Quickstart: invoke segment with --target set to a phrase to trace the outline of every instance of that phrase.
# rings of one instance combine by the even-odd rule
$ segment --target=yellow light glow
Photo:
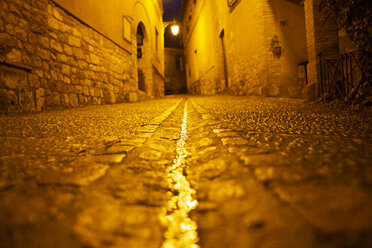
[[[196,231],[197,229],[197,224],[188,217],[188,213],[197,207],[198,203],[194,196],[196,192],[192,189],[188,180],[184,175],[183,171],[186,164],[186,158],[188,154],[186,146],[186,141],[188,137],[187,124],[187,103],[186,101],[184,112],[183,121],[181,127],[180,138],[177,142],[177,156],[174,160],[174,163],[172,167],[168,168],[168,175],[169,189],[178,191],[178,194],[172,194],[166,206],[163,210],[163,214],[160,216],[160,220],[163,225],[168,228],[164,235],[165,240],[163,242],[161,248],[179,248],[183,247],[192,248],[198,248],[200,247],[196,244],[199,239]]]
[[[179,32],[179,26],[175,24],[171,27],[172,34],[175,36],[177,36]]]

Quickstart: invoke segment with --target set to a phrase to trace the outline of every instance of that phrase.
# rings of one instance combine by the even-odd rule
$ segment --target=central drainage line
[[[186,164],[185,160],[188,154],[186,147],[186,141],[188,137],[187,132],[187,101],[184,108],[183,122],[181,128],[180,138],[177,142],[177,155],[172,166],[168,170],[168,183],[169,185],[171,198],[168,202],[163,214],[160,219],[163,225],[167,227],[167,230],[164,235],[165,240],[164,240],[161,248],[200,248],[197,244],[198,240],[196,223],[189,218],[188,214],[191,210],[195,209],[198,203],[193,197],[195,195],[195,191],[191,188],[187,178],[183,175],[183,171]]]

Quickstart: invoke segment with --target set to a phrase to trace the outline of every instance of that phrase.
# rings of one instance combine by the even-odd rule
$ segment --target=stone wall
[[[266,60],[268,71],[268,75],[267,82],[264,88],[264,94],[271,96],[279,96],[299,98],[302,94],[302,90],[306,85],[298,77],[298,72],[299,64],[307,61],[306,38],[305,17],[304,6],[284,0],[265,0],[263,3],[265,46]]]
[[[267,84],[267,74],[268,70],[266,62],[266,53],[267,47],[264,38],[264,29],[265,25],[264,21],[263,4],[262,0],[255,0],[251,1],[242,1],[229,13],[228,20],[225,31],[225,42],[229,84],[229,93],[236,95],[261,95],[263,86]]]
[[[175,48],[171,48],[165,47],[165,85],[165,89],[167,94],[175,94],[186,93],[186,82],[184,66],[184,60],[183,49]]]
[[[215,58],[216,30],[214,26],[215,21],[214,18],[218,9],[211,7],[216,3],[213,1],[190,1],[188,7],[187,13],[184,17],[183,29],[183,33],[185,52],[185,56],[187,75],[188,92],[193,93],[206,95],[209,94],[214,94],[216,86],[216,81]]]
[[[1,0],[0,6],[0,112],[17,112],[40,111],[47,108],[64,107],[74,107],[87,104],[110,104],[124,102],[129,92],[137,92],[137,72],[135,64],[135,51],[127,51],[92,28],[77,19],[64,10],[58,7],[51,0]],[[161,90],[157,90],[157,94],[162,95]]]
[[[303,6],[283,0],[262,0],[238,1],[234,8],[229,8],[225,0],[208,1],[202,0],[195,3],[190,1],[184,10],[183,23],[185,36],[185,53],[188,69],[188,87],[198,94],[208,95],[222,92],[235,95],[258,95],[288,97],[301,97],[302,89],[305,85],[298,77],[298,64],[307,60],[304,12]],[[209,20],[209,13],[213,13],[211,20]],[[227,75],[228,83],[226,83],[225,70]],[[202,36],[207,33],[208,39]],[[274,53],[279,48],[279,53]]]
[[[164,95],[164,78],[162,75],[155,66],[153,66],[152,71],[153,88],[153,92],[155,96],[158,96],[163,97]]]

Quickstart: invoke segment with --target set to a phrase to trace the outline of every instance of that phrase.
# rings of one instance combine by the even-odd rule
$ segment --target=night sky
[[[177,19],[179,11],[181,4],[181,0],[163,0],[163,6],[164,10],[163,19],[165,21],[172,21],[173,19]]]

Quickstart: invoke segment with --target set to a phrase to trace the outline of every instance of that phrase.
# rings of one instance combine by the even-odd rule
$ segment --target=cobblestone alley
[[[211,97],[191,97],[181,96],[135,103],[95,106],[0,117],[0,247],[9,248],[76,248],[80,247],[145,248],[248,248],[257,248],[372,247],[372,152],[372,116],[369,108],[356,112],[350,109],[321,104],[310,104],[298,100],[252,97],[217,96]]]

